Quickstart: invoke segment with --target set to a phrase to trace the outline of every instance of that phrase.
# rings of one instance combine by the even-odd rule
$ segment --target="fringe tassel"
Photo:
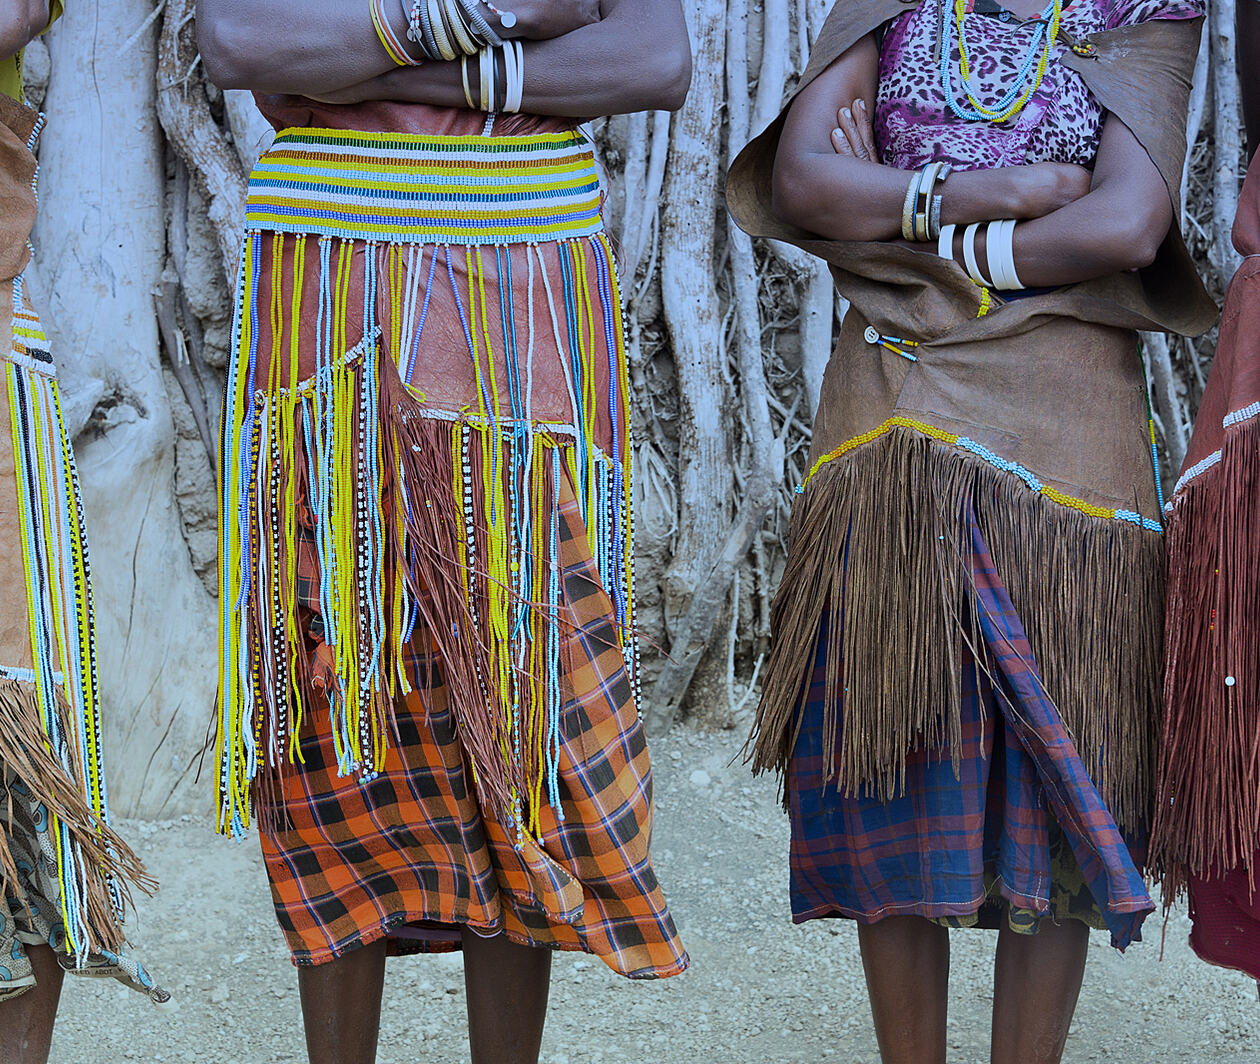
[[[571,484],[623,637],[623,652],[635,683],[627,377],[613,259],[603,236],[561,244],[558,294],[540,247],[528,248],[526,278],[504,249],[365,245],[363,291],[389,294],[383,320],[373,299],[363,301],[363,343],[347,350],[345,332],[355,242],[318,238],[319,302],[315,375],[297,380],[297,329],[291,327],[287,377],[283,372],[286,303],[280,265],[287,242],[293,241],[294,280],[288,322],[296,321],[308,238],[272,236],[270,379],[258,381],[258,276],[265,236],[246,236],[222,456],[219,831],[239,835],[249,827],[254,800],[268,819],[283,813],[283,765],[298,757],[297,735],[314,694],[301,655],[293,510],[299,493],[308,499],[315,528],[323,638],[334,653],[337,688],[327,694],[341,773],[370,777],[383,768],[396,699],[432,678],[408,676],[406,648],[419,631],[433,649],[483,805],[515,824],[519,840],[540,830],[539,812],[548,802],[561,820],[558,783],[559,723],[565,699],[563,570],[560,513],[563,493]],[[403,381],[419,355],[434,286],[448,285],[468,349],[478,397],[474,410],[436,411]],[[536,333],[547,328],[563,355],[573,424],[549,425],[534,420],[532,402]],[[614,454],[596,446],[595,358],[607,350]],[[512,285],[528,284],[527,321],[520,322]],[[388,342],[400,365],[383,357],[379,337]],[[602,305],[603,336],[596,333],[595,299]],[[454,257],[461,254],[465,284],[457,280]]]
[[[1168,522],[1169,576],[1166,634],[1168,643],[1164,695],[1164,722],[1159,762],[1160,787],[1151,848],[1152,867],[1163,877],[1165,902],[1169,905],[1186,884],[1188,876],[1204,877],[1213,871],[1244,867],[1253,884],[1260,841],[1260,564],[1260,416],[1225,428],[1219,461],[1183,487],[1175,499]]]
[[[81,968],[89,954],[118,953],[124,945],[119,908],[123,882],[131,882],[150,893],[157,883],[146,871],[141,861],[109,825],[87,796],[87,782],[65,741],[59,749],[30,743],[31,735],[40,733],[47,723],[47,712],[36,689],[26,681],[0,678],[0,763],[37,796],[49,815],[49,832],[58,853],[62,914],[67,933],[67,947]],[[8,897],[9,885],[19,883],[19,874],[4,833],[0,831],[0,896]],[[54,701],[58,733],[64,738],[78,734],[77,716],[63,697]],[[76,876],[69,891],[66,886],[67,875]]]
[[[799,703],[808,682],[824,616],[838,612],[840,622],[828,626],[825,726],[831,776],[845,794],[861,789],[885,800],[903,791],[908,753],[923,748],[948,751],[957,768],[960,748],[961,650],[965,638],[983,665],[986,651],[974,617],[966,623],[958,612],[972,597],[963,553],[963,518],[971,509],[1029,636],[1045,688],[1062,715],[1085,765],[1117,823],[1130,832],[1149,824],[1159,692],[1163,570],[1160,537],[1129,522],[1092,516],[1052,501],[1009,472],[917,431],[897,427],[819,468],[793,513],[789,561],[772,613],[774,639],[749,755],[757,771],[785,770],[800,727]]]
[[[26,607],[33,668],[0,670],[0,760],[48,806],[59,881],[61,910],[68,950],[81,967],[90,953],[122,945],[120,927],[128,900],[124,878],[149,891],[156,885],[133,854],[109,827],[109,803],[104,774],[90,567],[79,483],[46,341],[36,316],[25,307],[20,277],[14,284],[13,355],[4,364],[27,596]],[[15,873],[6,848],[0,842],[0,881]],[[29,741],[35,733],[44,736],[45,745],[37,750]]]

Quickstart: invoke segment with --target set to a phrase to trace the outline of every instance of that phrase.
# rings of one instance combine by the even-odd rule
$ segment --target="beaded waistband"
[[[596,234],[601,231],[599,175],[588,139],[572,132],[513,137],[437,136],[316,129],[288,129],[279,133],[250,176],[245,224],[248,230],[315,235],[394,243],[499,244],[546,242]]]

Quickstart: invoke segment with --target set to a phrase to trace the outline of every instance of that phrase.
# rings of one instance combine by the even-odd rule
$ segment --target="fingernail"
[[[866,107],[865,103],[863,99],[858,99],[856,102],[856,106],[864,111],[865,111]]]
[[[832,136],[838,138],[843,138],[844,136],[842,129],[837,128],[832,130]]]
[[[846,107],[841,109],[841,114],[846,118],[851,118],[851,113],[849,108]]]

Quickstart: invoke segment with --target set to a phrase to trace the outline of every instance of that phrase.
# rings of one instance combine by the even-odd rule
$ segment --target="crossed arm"
[[[9,59],[43,31],[47,27],[50,17],[49,0],[0,0],[0,60]]]
[[[197,0],[199,43],[208,77],[222,87],[304,95],[339,103],[386,99],[454,107],[465,106],[459,62],[427,62],[415,68],[395,68],[376,39],[365,0],[304,0],[301,20],[294,20],[292,0]],[[525,40],[525,91],[522,108],[531,113],[581,117],[655,109],[674,109],[682,105],[690,82],[691,53],[680,0],[517,0],[508,4],[519,19],[511,33]],[[394,3],[395,28],[403,34],[402,4]]]
[[[1015,263],[1021,280],[1029,286],[1063,285],[1151,264],[1173,220],[1169,192],[1156,166],[1125,124],[1112,115],[1105,121],[1094,172],[1070,164],[1044,163],[954,173],[942,187],[942,222],[960,224],[1006,218],[1023,219],[1014,234]],[[874,155],[867,102],[875,99],[878,53],[873,34],[856,44],[804,90],[793,103],[781,139],[774,172],[774,207],[783,219],[819,235],[840,240],[899,240],[902,208],[911,173],[878,163]],[[961,236],[955,240],[955,256],[961,263]],[[935,254],[935,245],[917,244],[915,248]],[[983,229],[977,248],[983,262]]]

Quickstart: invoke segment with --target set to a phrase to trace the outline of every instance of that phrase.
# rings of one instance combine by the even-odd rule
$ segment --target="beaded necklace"
[[[952,11],[949,0],[942,0],[940,44],[940,82],[948,107],[958,117],[966,121],[1003,122],[1019,114],[1040,85],[1048,66],[1054,42],[1058,33],[1062,10],[1062,0],[1050,0],[1035,20],[1036,29],[1022,58],[1014,81],[1002,98],[991,108],[979,101],[976,87],[973,83],[966,39],[966,0],[952,0]],[[954,35],[957,39],[959,58],[959,72],[966,103],[960,103],[954,88],[954,76],[951,63]]]

